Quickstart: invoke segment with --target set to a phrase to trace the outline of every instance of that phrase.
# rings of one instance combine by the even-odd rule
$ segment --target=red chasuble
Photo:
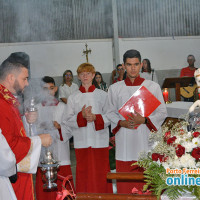
[[[19,103],[16,98],[12,95],[10,91],[0,84],[0,128],[2,129],[2,133],[6,139],[16,158],[16,162],[19,163],[27,154],[28,153],[31,146],[31,141],[26,135],[20,115],[18,108],[19,104]],[[13,186],[17,199],[22,200],[33,200],[34,198],[34,193],[33,186],[32,175],[27,173],[22,173],[18,172],[17,175],[18,177],[17,182],[11,185]]]

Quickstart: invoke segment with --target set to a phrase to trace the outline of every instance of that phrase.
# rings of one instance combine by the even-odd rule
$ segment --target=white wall
[[[86,62],[86,58],[83,54],[83,50],[85,50],[85,44],[87,41],[88,49],[92,50],[91,54],[89,54],[89,61],[95,66],[96,70],[102,73],[110,73],[113,69],[112,41],[111,39],[105,39],[105,40],[73,41],[66,41],[44,42],[26,43],[4,44],[0,44],[0,62],[7,58],[12,52],[22,51],[27,53],[30,57],[31,65],[31,77],[36,78],[41,77],[46,75],[53,76],[62,76],[63,72],[67,69],[71,69],[75,76],[76,74],[76,69],[81,63]]]
[[[7,58],[12,52],[23,51],[30,55],[31,63],[31,74],[34,79],[45,75],[54,76],[61,76],[66,69],[71,69],[75,76],[76,74],[76,69],[81,63],[86,62],[86,58],[82,55],[85,48],[85,44],[87,41],[88,47],[92,52],[89,56],[89,61],[95,66],[96,70],[102,73],[110,73],[113,69],[112,39],[100,39],[98,40],[63,41],[24,43],[0,44],[0,62]],[[140,51],[143,58],[149,58],[152,64],[152,67],[157,70],[180,69],[183,67],[187,66],[187,55],[192,54],[196,57],[196,67],[200,67],[200,36],[196,37],[186,37],[164,38],[149,38],[127,39],[119,39],[120,59],[122,63],[122,57],[125,51],[129,49],[136,49]]]
[[[123,55],[126,50],[133,49],[139,50],[141,54],[142,58],[148,58],[151,62],[152,67],[156,70],[179,69],[183,68],[188,66],[187,59],[187,55],[191,54],[195,56],[196,60],[195,66],[200,68],[200,38],[199,36],[197,37],[177,37],[171,38],[173,37],[161,38],[147,38],[125,39],[119,39],[120,53],[121,58],[120,56],[121,63],[123,59]]]

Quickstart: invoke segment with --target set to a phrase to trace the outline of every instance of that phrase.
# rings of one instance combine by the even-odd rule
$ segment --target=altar
[[[184,119],[184,116],[187,114],[190,107],[193,103],[194,102],[192,102],[177,101],[167,104],[166,105],[167,109],[168,117],[173,118],[177,118]]]

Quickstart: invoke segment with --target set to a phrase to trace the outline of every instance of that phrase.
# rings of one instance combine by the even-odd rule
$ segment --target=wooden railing
[[[144,181],[144,177],[142,172],[137,172],[129,173],[125,172],[121,172],[119,173],[108,173],[107,175],[107,179],[110,180],[114,179],[119,180],[125,180],[140,181]]]
[[[141,195],[125,194],[105,194],[97,193],[99,194],[93,193],[78,193],[76,199],[77,200],[157,200],[157,197],[154,195]]]
[[[112,194],[94,193],[78,193],[76,199],[77,200],[157,200],[157,198],[155,195],[133,194]],[[140,172],[134,173],[129,173],[123,172],[125,173],[108,173],[107,175],[107,179],[110,180],[114,179],[118,180],[135,181],[144,181],[144,178],[143,173],[138,173]]]

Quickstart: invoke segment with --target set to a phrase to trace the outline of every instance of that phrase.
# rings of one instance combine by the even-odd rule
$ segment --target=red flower
[[[168,156],[166,157],[164,157],[162,161],[165,162],[168,160]]]
[[[138,190],[138,189],[134,187],[132,190],[132,193],[135,194],[141,194],[148,195],[152,194],[152,192],[148,190],[145,192],[141,191],[143,190]]]
[[[185,154],[185,147],[184,147],[179,144],[176,148],[176,154],[179,158],[180,157],[184,154]]]
[[[182,135],[185,133],[183,129],[182,130],[181,128],[179,133]]]
[[[174,143],[176,139],[176,136],[174,136],[172,137],[167,140],[167,144],[169,145]]]
[[[165,133],[164,137],[164,141],[166,141],[170,138],[171,134],[171,131],[169,131]]]
[[[159,158],[160,162],[162,162],[166,160],[164,156],[165,155],[161,155],[157,153],[153,153],[152,156],[152,160],[154,161],[158,161]]]
[[[199,147],[195,147],[197,148],[194,148],[191,154],[193,158],[194,157],[197,161],[198,160],[200,159],[200,148]]]
[[[200,132],[194,132],[193,135],[194,137],[198,137],[200,134]]]

